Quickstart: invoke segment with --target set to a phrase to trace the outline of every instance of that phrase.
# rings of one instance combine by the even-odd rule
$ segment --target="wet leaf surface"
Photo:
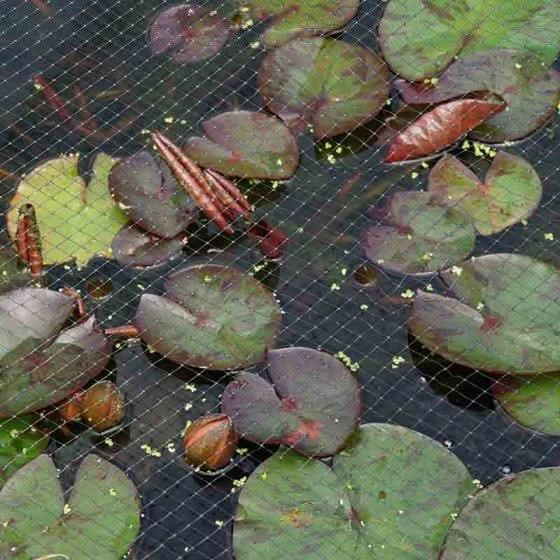
[[[245,275],[236,269],[217,265],[199,265],[180,270],[170,276],[165,283],[166,296],[143,294],[138,308],[135,321],[145,342],[170,360],[181,364],[218,370],[239,369],[263,361],[267,349],[274,347],[281,323],[280,309],[272,293],[249,275]]]
[[[503,254],[491,254],[465,261],[457,270],[440,273],[452,297],[419,291],[414,300],[409,326],[412,333],[430,350],[453,362],[492,373],[533,374],[560,371],[560,274],[553,266],[523,255]]]
[[[191,137],[186,146],[187,154],[201,165],[227,175],[245,178],[286,179],[292,176],[299,164],[299,150],[296,140],[290,131],[280,120],[262,113],[247,111],[232,111],[217,115],[201,124],[207,137]]]
[[[389,95],[390,80],[387,66],[376,54],[362,47],[331,39],[317,37],[294,40],[270,52],[263,61],[259,74],[259,87],[266,106],[288,123],[301,121],[311,125],[316,138],[324,138],[351,131],[373,118],[384,107]]]
[[[486,235],[497,233],[529,217],[538,206],[542,193],[542,184],[536,172],[530,164],[522,158],[500,151],[494,159],[483,182],[465,165],[456,157],[447,155],[442,158],[432,170],[429,177],[429,190],[457,203],[457,207],[472,218],[479,233]]]
[[[226,387],[222,400],[222,411],[233,420],[236,430],[241,436],[256,443],[284,444],[307,456],[331,456],[342,448],[359,423],[362,405],[359,385],[354,375],[335,357],[313,349],[297,347],[270,351],[268,355],[268,380],[255,374],[244,372],[238,374],[235,380]]]
[[[410,80],[419,80],[436,76],[452,62],[455,56],[463,58],[498,48],[513,49],[522,49],[547,66],[555,60],[560,50],[560,41],[557,30],[560,26],[560,5],[554,0],[510,0],[506,7],[501,0],[473,0],[467,3],[453,0],[442,0],[426,2],[422,0],[391,0],[386,6],[379,28],[380,44],[385,58],[397,73]]]
[[[42,455],[18,471],[4,486],[0,494],[0,519],[7,521],[0,528],[0,553],[12,555],[8,551],[13,548],[23,551],[21,558],[75,558],[77,553],[82,560],[120,560],[129,550],[140,528],[140,512],[138,495],[134,485],[119,468],[95,455],[88,455],[78,469],[73,489],[67,503],[57,476],[57,470],[49,455]]]
[[[233,534],[233,550],[237,560],[255,560],[265,557],[275,560],[286,558],[366,560],[372,558],[372,551],[381,550],[385,560],[401,560],[404,554],[419,560],[436,560],[454,513],[464,504],[467,495],[472,489],[472,480],[465,466],[445,448],[427,437],[406,428],[387,424],[366,424],[359,429],[344,452],[334,457],[332,469],[322,462],[311,460],[291,451],[281,450],[258,467],[249,478],[240,496]]]
[[[464,99],[444,103],[434,108],[421,116],[397,135],[390,144],[385,160],[386,163],[394,163],[408,160],[412,160],[437,153],[451,145],[490,117],[506,109],[506,105],[477,99]]]
[[[472,223],[462,212],[456,209],[444,197],[425,192],[406,191],[394,194],[389,200],[385,208],[381,213],[383,217],[383,225],[373,226],[366,231],[363,244],[367,257],[381,267],[400,274],[419,274],[433,272],[460,262],[475,248],[475,231]]]

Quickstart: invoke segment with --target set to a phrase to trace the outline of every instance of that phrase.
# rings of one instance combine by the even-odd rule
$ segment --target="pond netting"
[[[560,560],[560,398],[559,145],[560,75],[558,71],[560,8],[559,0],[312,0],[197,1],[190,4],[151,0],[0,0],[0,193],[2,224],[0,271],[0,560],[234,559]]]

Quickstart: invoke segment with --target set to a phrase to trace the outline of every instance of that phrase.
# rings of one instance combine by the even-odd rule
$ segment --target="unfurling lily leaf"
[[[46,289],[22,288],[0,295],[0,339],[1,343],[0,360],[0,417],[7,417],[39,409],[61,400],[79,388],[102,371],[110,357],[110,344],[92,317],[65,330],[61,330],[72,314],[74,300],[69,296]]]
[[[210,8],[187,3],[167,8],[156,16],[150,26],[149,35],[149,44],[151,51],[155,54],[169,53],[177,63],[184,63],[200,61],[216,55],[223,48],[231,33],[231,21],[212,12]]]
[[[268,349],[274,347],[281,323],[281,311],[272,293],[255,279],[235,269],[218,265],[200,265],[183,269],[171,275],[165,283],[166,296],[143,294],[138,308],[135,322],[144,341],[169,359],[181,364],[218,370],[239,369],[262,361]]]
[[[389,146],[385,160],[386,164],[416,159],[438,153],[454,143],[487,119],[506,109],[505,103],[497,103],[476,99],[463,99],[442,104],[422,115],[414,122],[398,134]]]
[[[268,109],[277,114],[286,122],[302,121],[312,125],[315,138],[324,138],[353,130],[374,117],[384,107],[389,95],[390,81],[387,66],[376,54],[362,47],[331,39],[318,38],[296,39],[270,52],[264,60],[259,73],[260,90]]]
[[[471,220],[446,199],[436,194],[424,192],[407,191],[393,194],[382,213],[384,225],[370,227],[366,232],[363,244],[367,257],[383,268],[401,274],[419,274],[433,272],[460,262],[475,248],[475,231]]]
[[[524,52],[513,50],[494,50],[469,56],[453,62],[438,79],[435,85],[409,83],[403,80],[397,80],[395,84],[405,102],[411,104],[438,103],[463,96],[472,92],[489,92],[499,96],[507,105],[507,110],[490,118],[469,133],[472,138],[488,142],[503,142],[523,138],[544,124],[554,115],[560,96],[560,74],[541,65],[541,61]]]
[[[277,179],[287,179],[293,175],[299,163],[299,149],[292,133],[280,120],[262,113],[246,111],[233,111],[217,115],[201,125],[207,137],[194,137],[189,139],[186,148],[186,153],[204,167],[208,167],[226,175],[248,178]]]
[[[99,457],[88,455],[81,464],[77,472],[73,489],[67,502],[57,476],[57,470],[49,455],[42,455],[15,473],[4,486],[0,493],[0,551],[1,558],[12,556],[15,550],[21,560],[42,559],[119,560],[128,552],[138,533],[140,526],[140,508],[137,492],[133,484],[119,468]]]
[[[267,20],[271,17],[271,21],[263,36],[263,41],[269,46],[276,46],[298,37],[306,37],[318,35],[338,30],[345,26],[356,14],[360,4],[360,0],[307,0],[303,2],[295,2],[291,0],[240,0],[240,5],[248,10],[248,15],[257,20]]]
[[[449,533],[440,560],[484,560],[501,557],[508,560],[540,560],[557,558],[560,554],[560,541],[555,520],[560,519],[560,468],[554,467],[524,471],[501,480],[478,492],[467,504],[459,514]]]
[[[560,272],[553,266],[522,255],[504,254],[492,254],[471,259],[453,270],[442,272],[441,276],[451,294],[459,298],[447,297],[433,293],[419,292],[414,300],[409,325],[411,332],[430,350],[453,362],[492,373],[499,372],[521,375],[560,371]]]
[[[499,232],[531,215],[538,205],[542,194],[541,181],[532,166],[522,158],[500,151],[493,160],[483,183],[470,169],[453,156],[445,155],[432,170],[429,179],[429,190],[457,203],[457,207],[473,219],[476,229],[483,235],[490,235]]]
[[[402,560],[407,557],[417,560],[437,560],[454,513],[462,507],[472,489],[472,480],[465,466],[443,446],[423,435],[403,427],[386,424],[367,424],[359,428],[343,452],[335,456],[331,467],[320,461],[307,458],[288,450],[281,450],[263,463],[251,474],[240,494],[233,532],[233,550],[236,560],[280,560],[301,558],[307,560],[367,560],[378,557],[384,560]]]
[[[560,4],[555,0],[508,0],[507,5],[501,0],[471,0],[467,3],[454,0],[439,0],[427,2],[423,0],[390,0],[386,6],[379,28],[380,43],[385,59],[397,73],[409,80],[419,80],[436,76],[456,58],[464,58],[498,48],[523,50],[547,66],[555,60],[560,50]]]
[[[91,179],[88,186],[78,173],[78,156],[64,156],[44,162],[36,167],[21,180],[11,201],[7,217],[7,226],[11,237],[15,239],[19,208],[25,204],[31,204],[35,209],[41,241],[44,264],[48,265],[75,261],[78,266],[84,265],[95,256],[110,256],[110,249],[113,238],[127,221],[127,217],[115,204],[110,194],[108,186],[108,174],[116,161],[104,154],[99,154],[94,161]]]
[[[222,410],[233,420],[235,428],[240,436],[257,443],[284,444],[303,454],[311,456],[331,456],[342,448],[359,423],[362,405],[359,385],[354,375],[336,358],[323,352],[307,348],[288,348],[268,352],[268,377],[270,382],[255,374],[242,372],[226,387],[222,399]]]

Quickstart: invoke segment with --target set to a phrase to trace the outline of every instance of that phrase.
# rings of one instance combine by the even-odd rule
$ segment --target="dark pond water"
[[[365,389],[364,421],[394,422],[420,431],[450,447],[484,483],[499,478],[506,472],[560,464],[559,440],[521,429],[493,406],[487,377],[429,359],[421,348],[408,346],[407,305],[390,298],[437,279],[403,279],[378,272],[374,287],[363,287],[353,281],[352,272],[365,261],[359,240],[373,205],[382,203],[388,190],[424,188],[427,171],[420,168],[418,178],[412,179],[413,166],[391,168],[381,163],[380,150],[370,142],[362,143],[362,150],[331,164],[317,154],[311,136],[302,136],[303,161],[297,175],[277,192],[260,184],[253,189],[261,213],[291,234],[284,262],[267,268],[267,282],[274,287],[285,312],[282,345],[303,345],[346,354],[360,365],[358,376]],[[19,175],[46,157],[69,151],[80,151],[86,169],[90,155],[101,149],[119,156],[134,154],[147,141],[142,129],[167,129],[176,140],[190,136],[204,117],[234,108],[258,109],[255,73],[264,52],[250,47],[260,33],[257,26],[240,34],[216,57],[202,64],[179,67],[166,59],[150,57],[146,47],[146,27],[154,13],[168,3],[154,0],[51,0],[53,15],[47,18],[30,1],[0,0],[0,169]],[[189,558],[195,560],[228,558],[227,525],[235,508],[232,479],[249,473],[266,451],[249,451],[237,470],[220,479],[204,479],[187,472],[180,459],[180,433],[187,420],[216,408],[224,384],[218,374],[178,370],[157,356],[149,356],[137,342],[116,349],[112,373],[127,395],[127,429],[113,437],[113,447],[84,436],[53,446],[56,461],[68,477],[81,456],[91,449],[120,465],[138,485],[143,503],[143,530],[134,552],[135,559]],[[547,232],[560,239],[560,149],[558,120],[509,151],[528,157],[543,178],[545,198],[527,225],[514,226],[504,234],[479,239],[477,252],[518,252],[560,263],[558,243],[544,239]],[[205,247],[225,246],[203,232],[197,232],[200,248],[198,256],[189,251],[171,265],[140,273],[123,269],[112,262],[96,260],[82,271],[59,268],[48,273],[53,286],[68,285],[83,289],[91,279],[110,279],[113,291],[107,299],[89,302],[105,325],[118,325],[131,319],[142,290],[161,291],[163,276],[203,255]],[[77,132],[59,125],[51,110],[41,107],[32,80],[37,74],[95,95],[95,115],[101,125],[123,128],[109,140],[87,141]],[[383,2],[364,0],[359,15],[342,34],[347,40],[375,47],[375,28]],[[262,259],[249,241],[240,240],[227,251],[232,261],[247,270]],[[8,177],[1,182],[3,208],[15,183]],[[161,458],[147,455],[142,444],[161,451]],[[406,361],[393,369],[392,357],[402,356]],[[176,453],[169,451],[169,443],[175,443]],[[163,122],[172,115],[173,125]]]

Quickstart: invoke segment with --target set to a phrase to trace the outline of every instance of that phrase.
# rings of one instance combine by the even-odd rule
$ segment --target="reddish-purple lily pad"
[[[472,55],[453,62],[439,78],[436,84],[432,86],[410,83],[403,80],[396,80],[396,86],[405,102],[413,104],[438,103],[466,95],[471,92],[487,91],[500,96],[507,104],[507,110],[494,116],[469,133],[473,138],[489,142],[501,142],[515,140],[525,137],[547,122],[553,116],[560,97],[560,74],[541,65],[541,61],[521,51],[496,49],[488,52]]]
[[[143,294],[136,315],[136,323],[143,341],[172,361],[189,366],[221,370],[239,369],[262,361],[268,349],[274,347],[281,324],[281,311],[272,293],[256,280],[234,268],[208,264],[185,268],[169,276],[165,284],[166,296]]]
[[[384,224],[370,227],[366,232],[363,244],[367,257],[383,268],[401,274],[422,274],[436,271],[461,261],[474,249],[476,235],[472,222],[464,213],[458,210],[443,197],[425,192],[408,191],[394,194],[380,213]]]
[[[169,53],[178,64],[200,61],[218,54],[228,40],[232,30],[231,21],[213,12],[207,7],[191,4],[183,4],[167,8],[154,18],[150,26],[149,33],[149,45],[152,53],[157,54]]]
[[[539,204],[542,193],[542,185],[538,175],[531,165],[525,159],[500,151],[493,160],[483,183],[472,171],[458,159],[449,155],[444,156],[431,171],[429,178],[429,190],[455,202],[459,208],[473,219],[476,228],[483,236],[497,233],[530,216]]]
[[[226,387],[222,399],[222,411],[232,419],[236,430],[240,436],[257,443],[280,444],[288,445],[300,453],[310,456],[331,456],[341,449],[359,423],[362,405],[359,385],[354,375],[336,358],[323,352],[307,348],[287,348],[268,352],[268,381],[256,374],[242,372]]]
[[[306,37],[320,35],[338,30],[345,26],[356,14],[360,4],[360,0],[308,0],[304,1],[284,0],[241,0],[240,4],[247,10],[250,17],[257,20],[271,20],[262,37],[267,46],[276,46],[298,37]]]
[[[491,254],[469,260],[449,271],[442,272],[441,277],[449,289],[450,297],[419,291],[414,300],[409,326],[412,333],[430,350],[453,362],[492,373],[509,373],[513,375],[532,374],[560,371],[560,272],[553,266],[523,255],[503,254]]]
[[[278,119],[262,113],[247,111],[230,111],[218,115],[201,124],[207,137],[193,137],[189,139],[186,148],[188,155],[201,165],[215,170],[226,175],[248,178],[275,179],[287,179],[293,175],[299,163],[299,149],[295,138],[288,128]]]

